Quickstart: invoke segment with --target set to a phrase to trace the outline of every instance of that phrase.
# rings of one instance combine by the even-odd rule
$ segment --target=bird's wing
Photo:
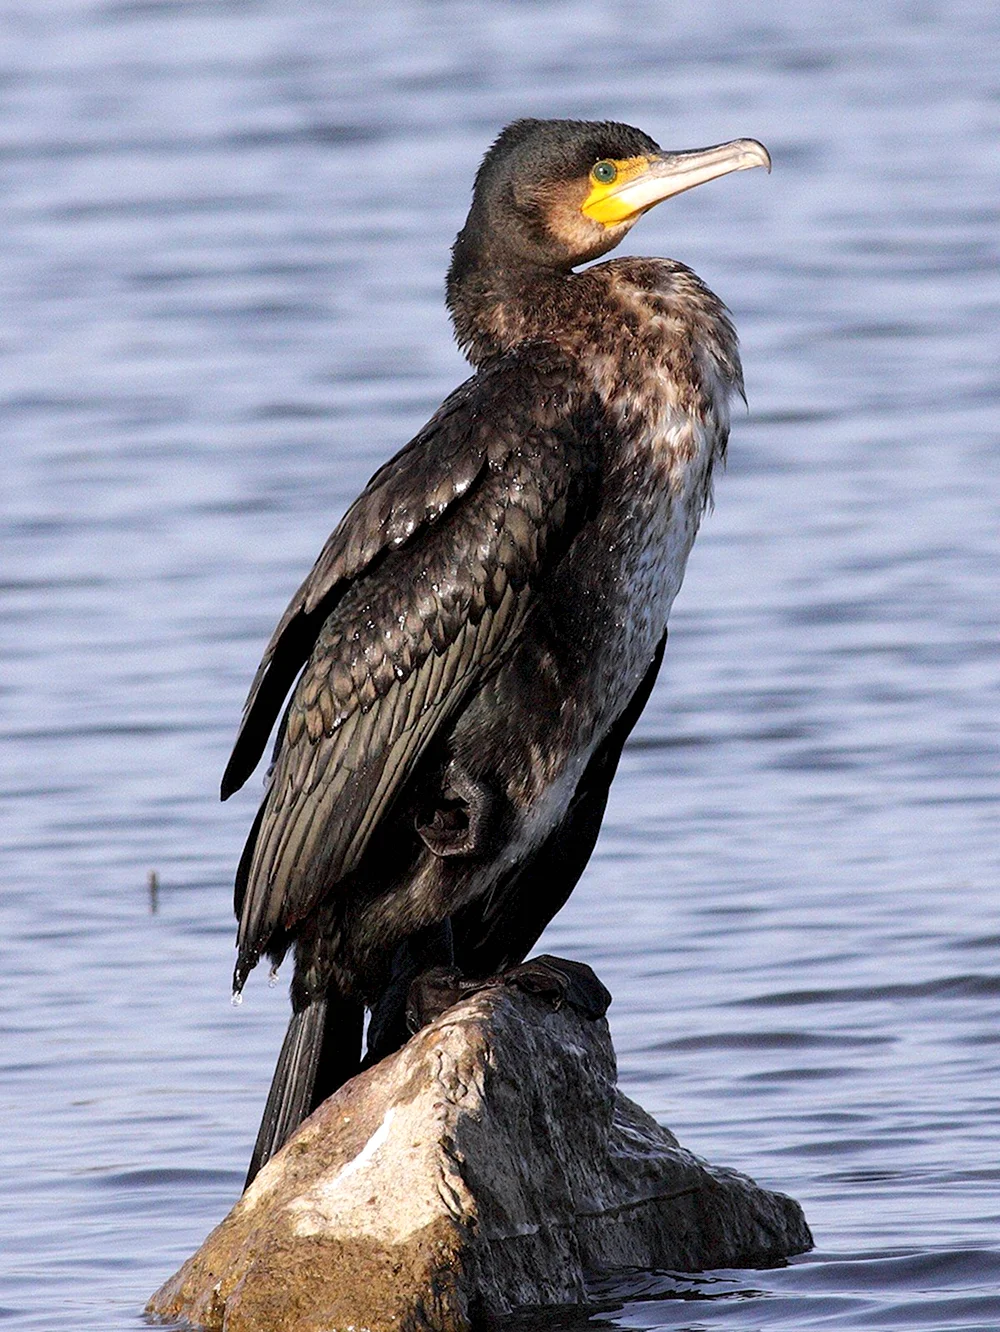
[[[323,624],[353,581],[389,552],[397,549],[440,519],[479,477],[486,463],[485,442],[460,428],[478,383],[474,377],[450,395],[416,438],[377,471],[327,541],[310,573],[296,592],[272,634],[249,691],[237,737],[222,780],[221,794],[224,800],[243,785],[258,764],[279,711],[298,672],[309,657]]]
[[[238,985],[276,930],[288,930],[307,915],[333,885],[356,866],[385,810],[435,735],[510,650],[531,610],[538,583],[563,553],[591,510],[597,488],[600,421],[592,393],[582,391],[565,362],[553,353],[514,358],[479,376],[431,427],[381,472],[344,520],[294,604],[290,622],[324,600],[323,588],[335,580],[340,589],[293,694],[258,833],[237,892],[240,913]],[[443,455],[463,481],[461,492],[441,501]],[[385,533],[398,531],[397,521],[407,534],[395,543]],[[364,530],[374,518],[380,537]],[[338,573],[350,557],[350,575]]]

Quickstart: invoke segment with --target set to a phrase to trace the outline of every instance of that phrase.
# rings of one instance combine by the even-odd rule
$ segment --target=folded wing
[[[530,614],[539,586],[586,519],[596,494],[600,423],[597,403],[555,351],[538,349],[505,359],[458,390],[415,440],[380,471],[338,527],[277,628],[252,688],[223,791],[235,790],[258,760],[291,678],[308,657],[289,704],[267,795],[237,876],[238,988],[276,930],[289,931],[359,862],[378,823],[430,744],[511,650]]]

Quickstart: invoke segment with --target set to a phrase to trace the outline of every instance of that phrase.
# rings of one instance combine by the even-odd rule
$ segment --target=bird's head
[[[767,150],[755,140],[742,139],[699,150],[665,152],[644,132],[622,123],[522,119],[504,129],[486,155],[477,174],[469,216],[454,248],[453,271],[473,258],[495,265],[563,271],[595,258],[615,247],[644,212],[668,197],[728,173],[771,164]]]

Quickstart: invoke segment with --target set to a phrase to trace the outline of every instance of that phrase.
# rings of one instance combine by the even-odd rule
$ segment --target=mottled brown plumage
[[[650,693],[662,653],[668,615],[727,440],[729,395],[743,392],[736,338],[723,306],[688,268],[666,260],[624,259],[573,272],[573,267],[615,246],[650,201],[714,175],[767,160],[749,140],[689,155],[666,155],[642,132],[616,124],[528,121],[509,126],[485,158],[449,273],[448,300],[458,336],[478,372],[449,398],[420,434],[375,476],[336,529],[275,631],[251,690],[222,791],[226,796],[252,772],[290,687],[266,795],[237,872],[238,991],[262,952],[277,960],[294,944],[293,1015],[251,1166],[251,1176],[317,1100],[357,1067],[360,1008],[370,1007],[369,1059],[404,1040],[406,990],[418,971],[443,963],[480,976],[520,961],[571,890],[591,853],[623,743]]]

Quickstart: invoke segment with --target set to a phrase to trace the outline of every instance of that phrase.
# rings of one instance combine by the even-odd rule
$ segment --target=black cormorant
[[[736,337],[724,306],[687,266],[668,260],[626,257],[575,271],[616,246],[643,212],[667,197],[730,172],[771,163],[762,144],[744,139],[697,151],[663,152],[648,135],[623,123],[523,120],[504,129],[478,171],[469,216],[454,245],[446,292],[457,338],[476,370],[409,444],[377,472],[343,518],[285,612],[257,671],[222,787],[225,799],[256,767],[289,689],[266,791],[236,874],[237,993],[262,953],[276,963],[293,948],[292,1014],[251,1163],[248,1183],[309,1111],[360,1067],[363,1012],[369,1008],[368,1062],[406,1040],[406,996],[414,977],[437,965],[484,978],[521,961],[571,891],[591,855],[623,744],[648,699],[664,649],[667,619],[727,441],[730,395],[743,392]]]

